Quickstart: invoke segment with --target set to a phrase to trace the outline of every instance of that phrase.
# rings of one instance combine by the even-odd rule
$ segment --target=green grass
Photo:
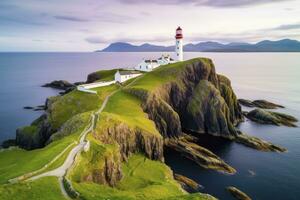
[[[103,70],[97,71],[93,73],[98,75],[98,77],[101,77],[95,82],[106,81],[110,81],[114,80],[114,76],[115,74],[118,70],[121,71],[127,71],[129,70],[118,68],[117,69]],[[143,73],[142,71],[141,73]]]
[[[23,133],[28,136],[33,136],[37,133],[37,129],[38,130],[36,126],[32,125],[30,126],[26,126],[21,128]]]
[[[64,196],[62,194],[59,185],[58,179],[54,177],[46,177],[40,179],[33,182],[30,182],[14,184],[1,185],[0,188],[0,200],[7,200],[11,199],[16,200],[39,200],[43,199],[44,200],[65,200]]]
[[[67,94],[57,98],[52,105],[50,109],[50,122],[54,129],[58,129],[64,123],[73,116],[77,114],[94,110],[100,108],[106,96],[119,87],[115,85],[113,85],[97,88],[96,87],[97,94],[92,94],[79,91],[75,90]]]
[[[103,112],[114,114],[114,115],[118,120],[123,121],[127,124],[132,127],[138,127],[143,130],[145,130],[153,134],[160,135],[155,126],[154,122],[149,119],[147,115],[143,110],[141,106],[141,100],[136,97],[124,91],[119,91],[112,96],[111,96]]]
[[[83,198],[87,200],[102,200],[106,199],[115,200],[129,200],[168,199],[177,199],[175,200],[182,199],[205,200],[205,195],[200,194],[196,194],[190,195],[185,193],[180,187],[178,183],[174,180],[172,176],[172,172],[169,167],[162,163],[157,161],[153,161],[148,159],[142,155],[136,154],[129,159],[127,163],[123,163],[122,166],[123,178],[115,188],[90,182],[83,182],[81,183],[73,182],[73,185]]]
[[[90,142],[90,150],[86,152],[82,152],[75,166],[72,170],[69,176],[72,180],[76,182],[80,182],[82,179],[90,174],[94,171],[98,171],[98,173],[102,172],[104,170],[105,162],[106,158],[111,158],[115,160],[116,163],[120,156],[119,153],[119,149],[117,144],[103,144],[89,135],[88,139]]]
[[[4,183],[11,179],[22,175],[39,169],[56,157],[60,153],[69,145],[73,143],[79,139],[80,134],[87,124],[90,118],[90,113],[85,113],[81,114],[82,120],[86,122],[81,124],[83,125],[77,128],[77,130],[73,130],[72,129],[73,133],[59,140],[55,140],[44,148],[28,151],[18,148],[9,149],[0,151],[0,183]],[[56,161],[58,162],[54,162],[55,166],[58,166],[64,162],[64,160],[60,159]]]
[[[114,77],[115,73],[120,69],[113,69],[109,70],[102,70],[94,72],[96,74],[101,78],[96,81],[96,82],[103,81],[110,81],[114,80]]]
[[[208,63],[209,61],[208,59],[204,58],[197,58],[186,61],[174,63],[172,64],[164,65],[150,72],[143,75],[143,78],[141,78],[134,83],[131,87],[134,88],[139,89],[143,89],[149,91],[151,91],[165,83],[172,81],[176,81],[177,78],[178,80],[178,76],[183,70],[187,64],[190,64],[198,60],[200,60],[204,62],[204,63]]]

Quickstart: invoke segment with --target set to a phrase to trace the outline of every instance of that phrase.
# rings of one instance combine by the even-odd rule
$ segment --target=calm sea
[[[166,161],[174,171],[194,179],[204,186],[203,192],[209,193],[219,198],[228,200],[233,199],[224,188],[230,185],[238,187],[254,199],[261,200],[300,200],[300,128],[277,127],[269,125],[263,126],[247,121],[240,125],[240,129],[246,133],[257,136],[288,148],[289,152],[281,154],[260,152],[237,144],[214,138],[203,138],[201,143],[217,154],[238,171],[235,175],[226,175],[213,171],[203,169],[172,152],[166,153]],[[16,128],[28,124],[42,113],[23,109],[24,106],[35,106],[43,104],[48,96],[58,94],[57,90],[39,87],[45,83],[60,79],[68,80],[72,82],[86,80],[87,74],[96,70],[120,67],[132,67],[144,58],[157,58],[160,53],[0,53],[0,80],[1,84],[0,95],[0,141],[14,137]],[[300,53],[185,53],[185,59],[202,56],[213,58],[218,73],[224,74],[230,78],[235,91],[239,98],[258,99],[266,99],[287,107],[278,111],[291,114],[300,119]]]

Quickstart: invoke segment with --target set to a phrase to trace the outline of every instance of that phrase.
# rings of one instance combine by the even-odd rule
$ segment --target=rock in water
[[[256,107],[260,108],[269,109],[284,108],[284,106],[277,104],[264,100],[255,100],[252,102]]]
[[[193,180],[185,176],[178,174],[174,174],[174,179],[178,182],[179,182],[181,186],[185,189],[190,190],[192,190],[196,192],[200,190],[199,189],[203,188],[202,186]]]
[[[251,200],[251,198],[246,194],[235,187],[231,186],[229,187],[227,187],[227,189],[232,195],[234,197],[238,200]]]
[[[185,157],[195,162],[199,165],[203,167],[203,168],[216,170],[222,172],[229,174],[233,174],[237,171],[226,163],[220,158],[212,152],[207,149],[196,144],[192,142],[188,141],[188,139],[183,136],[178,139],[170,138],[172,139],[166,139],[165,141],[165,145],[171,149],[172,149],[180,153]]]
[[[265,124],[269,124],[278,125],[276,126],[284,125],[290,127],[296,127],[296,126],[295,122],[299,121],[294,117],[293,116],[277,112],[265,111],[267,110],[259,109],[255,109],[246,114],[245,116],[249,119],[258,123]]]
[[[248,107],[255,107],[255,106],[252,101],[244,99],[238,99],[238,103],[241,105]]]
[[[49,87],[57,89],[66,90],[72,88],[76,87],[75,86],[75,85],[68,82],[69,81],[61,80],[57,80],[53,81],[51,83],[47,83],[42,86],[43,87]]]
[[[256,107],[265,109],[269,109],[284,108],[284,106],[277,104],[264,100],[254,100],[254,101],[243,99],[238,99],[239,104],[240,104],[247,107]]]
[[[95,72],[94,72],[90,74],[88,74],[88,75],[86,83],[92,83],[100,79],[101,79],[101,75],[99,73]]]
[[[245,145],[252,148],[263,151],[283,152],[287,151],[286,149],[277,145],[275,145],[269,142],[263,140],[259,138],[247,135],[240,132],[240,133],[234,140],[237,142]]]

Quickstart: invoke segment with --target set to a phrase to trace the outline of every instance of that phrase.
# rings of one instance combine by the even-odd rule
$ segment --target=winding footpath
[[[77,155],[84,149],[85,145],[87,145],[88,141],[86,139],[87,134],[93,130],[96,126],[97,117],[99,117],[99,114],[103,111],[109,100],[109,98],[122,89],[120,88],[107,96],[106,96],[100,108],[94,113],[92,113],[91,117],[91,122],[89,126],[81,133],[79,142],[69,153],[66,159],[63,164],[59,167],[53,170],[39,174],[40,175],[33,176],[27,179],[29,181],[33,181],[43,177],[47,177],[52,176],[58,177],[59,183],[62,193],[66,199],[71,199],[68,194],[65,187],[64,183],[64,179],[68,171],[73,165],[75,161]],[[123,88],[125,88],[133,84],[138,78],[137,78],[130,83]],[[59,155],[63,155],[62,151]]]
[[[120,90],[116,90],[105,98],[99,110],[92,114],[92,119],[88,129],[85,129],[81,134],[81,136],[79,142],[69,153],[66,159],[63,164],[59,167],[53,170],[34,176],[28,179],[29,181],[33,181],[43,177],[54,176],[58,177],[62,193],[67,199],[71,199],[70,198],[65,188],[64,183],[64,177],[69,169],[71,168],[75,161],[76,156],[82,151],[87,143],[86,137],[88,133],[92,131],[94,128],[96,124],[96,116],[100,116],[99,115],[104,109],[110,97],[114,94]]]

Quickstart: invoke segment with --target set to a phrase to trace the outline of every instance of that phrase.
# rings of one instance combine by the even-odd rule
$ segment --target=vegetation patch
[[[37,170],[41,168],[47,164],[63,151],[66,147],[78,140],[80,134],[86,126],[90,118],[90,113],[85,113],[75,118],[80,117],[84,122],[77,130],[73,129],[72,134],[67,134],[68,136],[63,138],[59,140],[56,140],[45,147],[40,149],[37,149],[29,151],[23,149],[17,148],[7,149],[0,152],[0,183],[4,183],[11,179],[33,171]],[[64,159],[59,159],[55,164],[56,167],[64,162]],[[73,123],[69,122],[71,124]]]
[[[0,185],[0,199],[3,200],[7,200],[11,199],[16,200],[42,200],[40,199],[47,200],[66,200],[61,192],[58,180],[56,177],[45,177],[43,178],[42,178],[32,182],[28,182],[13,184]]]
[[[168,166],[163,163],[151,160],[140,154],[136,154],[129,158],[128,162],[122,164],[123,179],[114,187],[110,187],[106,185],[101,185],[90,182],[79,183],[75,182],[72,184],[85,200],[107,199],[114,200],[136,200],[159,199],[193,199],[198,200],[215,199],[207,195],[199,194],[187,194],[182,190],[180,186],[173,178],[172,172]]]
[[[49,103],[48,111],[50,115],[50,119],[49,121],[53,129],[55,130],[59,128],[69,119],[77,114],[94,110],[100,108],[104,100],[110,93],[119,87],[115,85],[110,85],[105,87],[95,88],[97,94],[86,93],[81,91],[75,90],[62,96],[57,97],[53,102]]]

